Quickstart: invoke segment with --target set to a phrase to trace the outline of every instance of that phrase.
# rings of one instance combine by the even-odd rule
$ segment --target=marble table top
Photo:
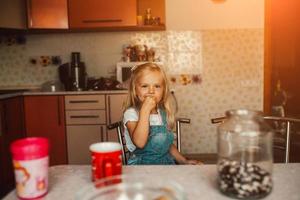
[[[215,200],[230,199],[219,192],[217,188],[216,181],[217,174],[216,169],[216,165],[178,165],[174,166],[123,166],[123,174],[132,175],[140,175],[147,179],[159,180],[163,179],[176,181],[178,183],[183,187],[188,200],[203,199],[211,199]],[[88,185],[92,185],[91,178],[91,169],[89,165],[59,165],[50,167],[49,174],[49,193],[42,199],[66,199],[64,200],[74,199],[76,193],[84,187]],[[280,200],[284,199],[293,200],[300,200],[300,163],[292,163],[288,164],[274,164],[273,173],[274,189],[265,199]],[[3,200],[13,200],[18,198],[13,190]]]

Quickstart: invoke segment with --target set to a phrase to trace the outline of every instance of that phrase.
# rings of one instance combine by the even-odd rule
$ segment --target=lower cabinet
[[[94,143],[105,141],[105,129],[106,119],[105,112],[106,114],[105,99],[105,95],[65,95],[66,121],[68,156],[68,164],[90,164],[91,162],[90,154],[89,150],[89,146]]]
[[[67,136],[68,156],[68,160],[69,164],[90,164],[91,162],[91,157],[89,149],[89,146],[94,143],[104,141],[104,135],[106,128],[104,125],[68,125],[67,128]]]
[[[10,151],[10,144],[15,140],[25,137],[24,132],[23,109],[23,97],[13,97],[15,98],[10,98],[0,101],[0,198],[15,187],[14,172],[12,161],[12,157]]]
[[[5,195],[6,191],[4,189],[5,185],[4,178],[5,175],[3,170],[5,162],[4,164],[4,150],[3,141],[2,134],[2,130],[0,130],[1,131],[0,136],[0,161],[1,165],[0,168],[1,166],[0,175],[0,199]],[[1,113],[1,109],[0,107],[0,111]],[[1,105],[1,101],[0,103]]]
[[[118,121],[122,120],[123,112],[123,105],[127,97],[127,94],[108,94],[110,95],[106,95],[107,111],[107,117],[108,121],[107,125],[110,124],[114,123]],[[107,130],[107,140],[110,141],[118,142],[118,137],[117,132],[114,128],[113,130]]]
[[[122,119],[122,109],[123,103],[127,95],[124,93],[113,94],[109,93],[87,95],[83,94],[77,95],[38,95],[22,96],[6,99],[0,101],[0,170],[0,178],[1,194],[14,188],[14,176],[11,155],[9,149],[10,144],[15,140],[25,137],[45,137],[49,139],[50,145],[50,166],[62,164],[90,164],[90,157],[89,148],[90,144],[103,141],[118,141],[116,130],[107,130],[106,126]]]
[[[50,166],[52,165],[67,164],[67,145],[65,129],[64,99],[64,96],[57,96],[55,95],[47,96],[25,96],[24,99],[25,126],[26,136],[31,137],[45,137],[49,139],[50,145]]]
[[[122,116],[122,107],[126,94],[98,94],[96,95],[69,95],[65,96],[66,127],[67,137],[68,159],[68,164],[90,164],[90,157],[89,146],[94,143],[105,141],[113,141],[118,142],[118,139],[116,130],[107,130],[106,126],[111,123],[121,120]]]
[[[3,122],[4,122],[3,106],[3,102],[1,100],[0,102],[0,162],[1,166],[0,167],[1,168],[0,173],[0,199],[5,195],[5,191],[4,189],[5,185],[4,176],[5,176],[3,168],[5,168],[4,157],[5,157],[4,150],[5,152],[4,145],[3,135],[4,133],[4,126]]]

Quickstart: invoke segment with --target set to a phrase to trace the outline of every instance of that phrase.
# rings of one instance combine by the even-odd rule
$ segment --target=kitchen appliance
[[[116,90],[120,89],[119,87],[120,83],[116,80],[112,78],[106,78],[102,77],[98,78],[97,79],[93,77],[89,77],[87,83],[87,89],[90,90]]]
[[[84,63],[80,61],[80,53],[78,52],[72,52],[71,57],[71,63],[66,63],[59,66],[59,75],[60,81],[64,84],[66,92],[67,91],[79,91],[86,90],[87,84],[87,77],[85,65]]]
[[[131,74],[131,69],[132,67],[146,63],[148,62],[118,62],[116,68],[116,75],[117,81],[121,82],[119,83],[123,83],[125,82],[130,78]],[[156,64],[160,66],[162,66],[162,62],[153,62]]]

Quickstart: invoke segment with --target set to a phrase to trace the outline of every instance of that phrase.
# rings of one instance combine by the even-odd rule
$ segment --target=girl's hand
[[[157,105],[155,97],[151,95],[147,95],[144,100],[142,106],[142,108],[141,109],[151,112],[151,110],[155,109]]]
[[[186,160],[185,164],[194,165],[202,165],[203,163],[201,161],[195,160]]]

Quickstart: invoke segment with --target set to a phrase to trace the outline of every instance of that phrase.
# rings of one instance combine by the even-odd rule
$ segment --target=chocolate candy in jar
[[[231,110],[226,112],[226,121],[218,127],[218,162],[217,166],[218,174],[218,180],[219,190],[224,194],[231,197],[242,199],[252,199],[261,198],[268,195],[271,191],[273,186],[272,176],[273,158],[273,152],[272,148],[273,136],[272,130],[264,120],[261,112],[243,109]]]

